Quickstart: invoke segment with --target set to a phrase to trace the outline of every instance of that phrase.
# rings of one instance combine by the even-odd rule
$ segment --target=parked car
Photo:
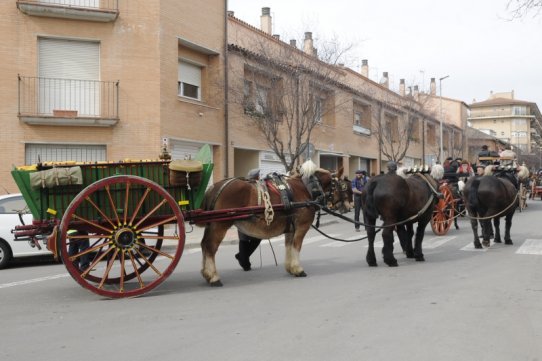
[[[27,241],[15,241],[12,232],[16,225],[22,224],[18,213],[23,213],[22,217],[25,224],[32,224],[32,216],[21,194],[14,194],[0,195],[0,269],[5,268],[14,258],[49,255],[53,254],[42,244],[40,244],[42,249],[32,245]]]

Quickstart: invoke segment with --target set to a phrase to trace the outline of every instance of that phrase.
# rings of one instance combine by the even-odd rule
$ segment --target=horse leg
[[[481,220],[480,223],[481,223],[482,231],[482,238],[483,236],[482,244],[483,246],[488,247],[490,246],[490,240],[491,236],[490,235],[492,232],[491,220]]]
[[[364,221],[367,225],[365,228],[367,233],[368,243],[368,248],[366,256],[366,261],[370,267],[374,267],[378,266],[375,254],[374,247],[374,242],[376,234],[376,230],[374,226],[376,222],[376,219],[369,219],[364,216]]]
[[[414,258],[414,251],[412,245],[412,224],[410,223],[407,225],[401,225],[397,226],[397,233],[400,240],[400,243],[402,248],[405,253],[407,258]]]
[[[231,224],[225,225],[217,222],[209,224],[205,227],[204,234],[201,242],[202,256],[202,265],[201,274],[211,286],[219,287],[223,285],[217,272],[215,261],[215,256],[219,246]]]
[[[422,249],[422,245],[425,229],[429,221],[422,220],[420,219],[417,226],[415,238],[414,257],[416,261],[420,262],[424,262],[425,260],[424,255]]]
[[[494,229],[494,243],[502,243],[501,237],[500,234],[500,217],[496,217],[493,219]]]
[[[504,238],[506,246],[507,245],[512,245],[513,243],[510,234],[510,232],[512,224],[513,213],[509,214],[507,214],[505,218],[505,234]]]
[[[477,220],[473,218],[470,219],[471,225],[471,226],[474,236],[474,247],[477,249],[481,249],[483,248],[480,242],[479,236],[478,233],[478,220]]]
[[[306,277],[307,275],[300,264],[300,252],[302,244],[304,237],[308,230],[309,229],[302,229],[298,226],[296,226],[295,232],[285,233],[285,246],[286,250],[285,263],[285,268],[287,272],[297,277]]]
[[[384,245],[382,250],[384,262],[391,267],[397,267],[398,265],[397,261],[393,254],[393,240],[394,242],[393,233],[393,227],[385,227],[382,232],[382,236]]]

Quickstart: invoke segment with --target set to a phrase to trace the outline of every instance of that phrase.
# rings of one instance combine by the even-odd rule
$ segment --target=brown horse
[[[285,234],[285,246],[286,250],[285,267],[287,272],[297,277],[307,276],[299,262],[299,256],[303,240],[313,221],[318,207],[314,205],[286,209],[276,209],[271,222],[267,223],[265,214],[255,213],[250,218],[225,220],[206,223],[203,237],[201,243],[203,260],[201,273],[211,286],[223,286],[215,265],[215,255],[228,229],[234,225],[244,234],[261,239],[269,238]],[[330,201],[338,206],[345,201],[338,179],[333,177],[329,171],[317,168],[311,160],[301,165],[300,174],[284,178],[287,187],[279,185],[268,179],[264,180],[269,196],[270,203],[275,206],[287,203],[284,198],[284,192],[280,193],[280,188],[288,188],[288,194],[291,202],[305,202],[319,199],[323,205]],[[242,178],[224,179],[215,184],[206,192],[202,208],[206,210],[214,210],[251,207],[260,205],[259,200],[266,197],[259,189],[263,188],[258,182],[248,181]]]
[[[409,176],[405,176],[401,169],[397,172],[403,176],[392,173],[372,177],[367,184],[362,194],[362,200],[363,216],[368,238],[368,248],[366,259],[369,266],[377,266],[377,262],[374,249],[374,241],[376,233],[375,223],[379,216],[383,221],[382,237],[384,245],[382,250],[384,262],[390,267],[394,267],[398,265],[397,261],[393,254],[393,231],[396,230],[402,247],[406,254],[407,258],[414,258],[418,261],[425,261],[422,249],[422,243],[426,226],[430,222],[434,206],[437,201],[436,191],[439,187],[436,180],[443,176],[443,167],[437,164],[431,171],[431,177],[427,174],[415,173]],[[414,234],[413,225],[417,222],[415,241],[415,246],[412,245],[412,239]]]
[[[483,176],[470,177],[463,189],[463,199],[471,221],[471,226],[474,236],[474,247],[478,249],[485,247],[489,247],[492,233],[494,233],[494,243],[502,243],[500,232],[500,217],[505,216],[505,234],[504,236],[505,244],[509,245],[513,244],[510,234],[512,223],[512,219],[518,204],[518,195],[517,180],[514,174],[508,171],[503,171],[492,175],[494,166],[488,166]],[[518,178],[521,180],[528,176],[529,172],[524,166],[519,167]],[[482,230],[482,244],[478,233],[478,221],[480,222]],[[494,231],[490,225],[493,218]]]

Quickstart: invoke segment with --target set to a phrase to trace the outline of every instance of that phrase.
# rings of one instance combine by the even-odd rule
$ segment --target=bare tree
[[[397,95],[390,92],[388,97],[379,103],[381,108],[373,113],[372,126],[375,131],[374,133],[380,146],[380,151],[383,157],[390,161],[400,162],[405,156],[412,142],[416,142],[420,141],[422,125],[427,117],[428,107],[428,97],[421,98],[414,94],[408,94],[404,96]]]
[[[243,79],[243,89],[233,86],[229,88],[230,102],[242,105],[245,114],[251,118],[272,151],[276,154],[287,171],[293,170],[300,162],[305,150],[310,142],[314,130],[325,123],[341,104],[337,101],[338,81],[341,75],[341,68],[337,64],[350,47],[341,48],[338,42],[330,42],[322,43],[316,55],[316,48],[309,49],[314,54],[306,54],[292,44],[271,42],[267,39],[256,40],[249,49],[233,45],[229,45],[229,51],[236,53],[243,58],[243,74],[233,74]]]
[[[533,14],[533,17],[537,17],[539,15],[542,8],[542,0],[509,0],[507,5],[507,9],[511,15],[512,19],[517,19],[525,17],[529,14]]]

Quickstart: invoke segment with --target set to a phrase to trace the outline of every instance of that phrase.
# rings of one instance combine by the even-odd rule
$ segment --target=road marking
[[[526,239],[524,243],[519,248],[515,253],[518,254],[530,254],[541,255],[542,253],[542,239]]]
[[[433,249],[438,247],[457,237],[458,236],[446,236],[448,237],[436,236],[438,237],[433,237],[426,240],[424,238],[424,242],[422,244],[422,248],[425,249]]]
[[[42,277],[33,279],[26,280],[14,282],[2,284],[0,284],[0,289],[29,284],[35,283],[52,280],[56,279],[69,277],[69,273],[62,273],[64,274],[59,274],[51,276]]]
[[[472,242],[470,242],[470,243],[460,249],[460,250],[465,251],[483,252],[485,252],[490,248],[485,247],[481,249],[478,249],[474,247],[474,243]]]

